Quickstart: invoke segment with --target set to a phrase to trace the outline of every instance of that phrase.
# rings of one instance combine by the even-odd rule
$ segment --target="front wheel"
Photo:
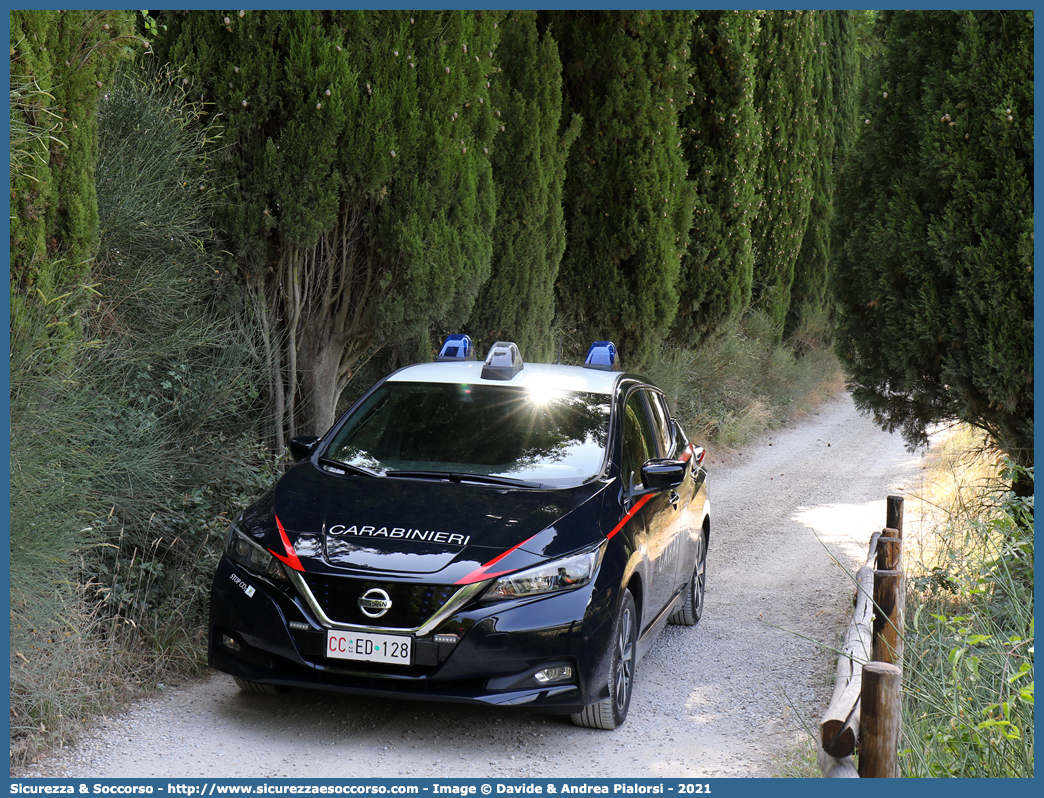
[[[698,537],[694,570],[686,587],[686,593],[683,605],[669,617],[669,623],[689,626],[694,626],[699,622],[703,611],[706,577],[707,533],[704,528]]]
[[[586,707],[579,713],[571,715],[573,723],[579,726],[608,730],[614,729],[622,725],[626,718],[632,693],[637,660],[637,637],[638,625],[635,603],[629,590],[624,589],[614,627],[613,637],[614,641],[610,668],[609,697]]]

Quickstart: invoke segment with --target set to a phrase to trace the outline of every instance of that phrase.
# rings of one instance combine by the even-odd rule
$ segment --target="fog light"
[[[547,684],[571,680],[573,677],[573,668],[570,666],[556,666],[541,670],[533,676],[540,684]]]
[[[436,634],[434,637],[434,641],[438,644],[451,644],[455,645],[460,639],[458,635],[452,634]]]
[[[222,645],[226,648],[234,652],[239,652],[241,648],[238,642],[228,634],[222,634]]]

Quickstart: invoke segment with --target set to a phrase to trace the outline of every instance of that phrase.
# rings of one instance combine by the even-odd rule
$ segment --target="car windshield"
[[[353,412],[328,445],[324,457],[381,474],[397,471],[461,474],[506,478],[556,487],[575,486],[601,474],[609,430],[610,397],[596,393],[572,391],[536,391],[510,386],[388,382],[378,388]]]

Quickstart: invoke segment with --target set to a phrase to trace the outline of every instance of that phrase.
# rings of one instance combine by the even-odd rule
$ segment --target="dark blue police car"
[[[378,382],[321,438],[296,438],[290,446],[297,463],[234,523],[212,586],[208,662],[251,692],[276,692],[295,685],[362,694],[526,707],[569,714],[581,726],[615,729],[627,715],[637,664],[666,622],[695,626],[703,610],[710,513],[702,449],[688,440],[655,385],[619,369],[614,345],[604,341],[591,346],[585,367],[524,363],[514,343],[496,343],[480,362],[467,336],[450,336],[437,361],[403,368]]]

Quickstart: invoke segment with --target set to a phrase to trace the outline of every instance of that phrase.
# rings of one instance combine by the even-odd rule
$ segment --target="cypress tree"
[[[568,109],[583,117],[583,132],[570,150],[565,192],[567,247],[560,269],[556,300],[559,311],[574,318],[583,340],[614,339],[628,368],[641,368],[670,330],[678,305],[678,277],[693,214],[693,188],[686,175],[678,118],[679,107],[688,100],[687,64],[690,29],[688,14],[655,11],[583,12],[547,12],[541,17],[559,41]]]
[[[282,449],[283,434],[321,433],[333,422],[338,399],[357,361],[377,344],[425,336],[432,325],[459,327],[467,319],[480,286],[489,277],[495,202],[489,154],[497,128],[491,98],[499,14],[479,12],[191,12],[170,17],[170,58],[183,65],[225,119],[231,148],[223,176],[227,186],[221,221],[257,305],[272,373],[270,392],[275,448]]]
[[[12,323],[19,325],[33,297],[51,300],[83,282],[98,245],[98,216],[93,167],[97,154],[97,111],[100,96],[118,61],[141,49],[144,42],[134,34],[134,16],[131,12],[66,10],[16,10],[10,12],[13,143],[19,148],[12,154],[10,266],[11,272]],[[66,312],[69,334],[77,334],[74,318],[76,307],[68,306]]]
[[[680,112],[684,153],[695,192],[690,243],[682,259],[679,286],[679,309],[673,332],[680,341],[693,344],[722,327],[750,305],[754,259],[750,227],[756,207],[755,174],[762,143],[760,125],[754,111],[753,87],[755,78],[754,47],[759,23],[755,11],[699,11],[694,14],[689,62],[692,85],[690,100]]]
[[[490,156],[498,192],[497,220],[493,238],[493,273],[481,291],[467,329],[478,342],[516,341],[525,359],[549,360],[553,353],[554,287],[566,241],[562,200],[566,158],[580,126],[577,118],[560,134],[563,106],[561,64],[556,43],[548,32],[538,33],[535,11],[512,12],[502,23],[498,53],[499,77],[489,90],[500,132]]]
[[[814,109],[812,65],[821,29],[821,18],[813,11],[772,11],[763,13],[756,51],[755,101],[764,138],[756,185],[760,205],[752,226],[753,245],[755,249],[754,298],[769,316],[781,336],[790,304],[796,263],[808,223],[812,194],[812,162],[820,136],[819,121]]]
[[[854,22],[851,11],[820,11],[821,39],[814,42],[810,73],[818,135],[812,147],[810,182],[812,189],[807,225],[795,266],[790,302],[784,332],[789,333],[796,329],[804,316],[826,308],[831,242],[832,198],[834,187],[834,166],[840,144],[853,138],[855,134],[855,101],[858,70]]]
[[[842,309],[837,348],[849,373],[857,403],[887,429],[900,429],[911,443],[925,442],[927,425],[956,418],[983,429],[1016,463],[1033,464],[1033,14],[1025,11],[918,11],[882,14],[883,51],[863,94],[864,132],[841,174],[838,207],[839,254],[834,287]]]

